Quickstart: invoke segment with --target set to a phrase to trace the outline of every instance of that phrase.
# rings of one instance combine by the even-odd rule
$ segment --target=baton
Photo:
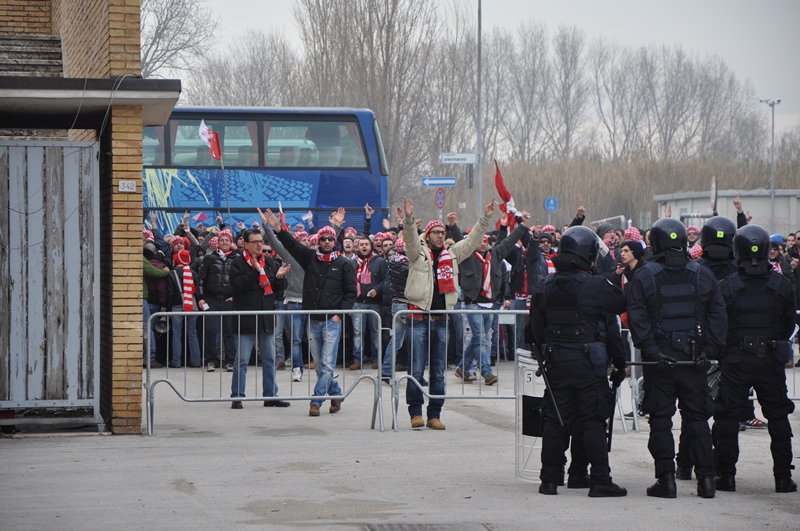
[[[612,438],[615,413],[616,400],[616,393],[619,386],[618,384],[616,385],[612,385],[612,393],[614,397],[614,401],[615,403],[612,407],[612,411],[609,422],[609,426],[607,434],[607,451],[610,452],[611,448]]]
[[[629,366],[655,366],[662,362],[650,361],[643,361],[641,362],[627,362],[626,364]],[[693,361],[678,361],[674,362],[667,362],[672,366],[695,366],[697,362]],[[707,360],[712,365],[717,365],[719,364],[718,360]]]
[[[539,367],[536,372],[536,375],[542,377],[556,413],[560,426],[564,428],[564,423],[553,394],[550,390],[549,378],[547,376],[547,372],[544,366],[543,356],[540,352],[538,347],[532,344],[532,349],[535,348],[537,362],[539,362]]]

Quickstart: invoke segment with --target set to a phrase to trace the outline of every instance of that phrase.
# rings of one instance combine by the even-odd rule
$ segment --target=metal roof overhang
[[[144,126],[165,124],[180,96],[181,80],[147,79],[123,77],[105,79],[89,78],[60,78],[16,76],[0,77],[0,128],[49,129],[100,129],[109,106],[126,105],[142,106],[142,117]]]

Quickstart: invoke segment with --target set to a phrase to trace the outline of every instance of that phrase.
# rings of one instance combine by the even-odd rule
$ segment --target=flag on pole
[[[193,215],[193,219],[196,221],[201,222],[206,220],[209,219],[203,212],[201,212],[194,216]]]
[[[207,145],[210,149],[211,155],[215,160],[221,160],[221,151],[218,133],[211,131],[206,125],[202,119],[199,130],[199,136]]]
[[[503,202],[499,206],[500,210],[508,215],[507,224],[509,233],[514,230],[516,222],[515,216],[516,210],[513,198],[511,194],[506,187],[497,162],[495,158],[494,162],[496,167],[495,185],[499,195]],[[500,223],[498,219],[497,226],[498,230],[500,227]]]

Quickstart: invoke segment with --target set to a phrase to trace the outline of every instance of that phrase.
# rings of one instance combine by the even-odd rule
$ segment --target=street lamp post
[[[775,235],[775,189],[774,185],[775,171],[775,105],[780,104],[782,100],[762,99],[759,101],[766,104],[771,107],[771,118],[772,122],[771,141],[771,163],[770,186],[771,208],[771,218],[770,233]]]

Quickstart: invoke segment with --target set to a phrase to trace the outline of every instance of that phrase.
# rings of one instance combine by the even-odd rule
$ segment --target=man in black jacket
[[[383,294],[383,282],[388,273],[388,266],[386,260],[373,250],[369,237],[365,236],[359,240],[357,252],[351,262],[356,271],[356,279],[357,297],[353,309],[372,310],[380,314]],[[363,364],[372,360],[372,369],[378,369],[381,327],[378,318],[372,315],[355,314],[353,318],[353,351],[354,363],[350,366],[350,370],[360,370]],[[365,324],[369,326],[370,342],[370,349],[368,354],[362,358],[364,347]]]
[[[335,310],[352,309],[356,299],[356,281],[355,272],[351,262],[334,250],[336,245],[336,231],[331,227],[323,227],[318,232],[318,249],[305,248],[287,232],[281,230],[280,222],[268,208],[264,216],[273,229],[279,240],[305,271],[302,302],[302,310],[332,310],[329,314],[311,314],[309,321],[309,347],[314,360],[318,379],[314,391],[314,396],[341,396],[341,390],[333,375],[342,324],[342,316],[335,314]],[[319,416],[322,399],[316,399],[311,402],[309,416]],[[341,408],[341,399],[331,399],[330,413],[337,413]]]
[[[501,291],[504,266],[502,262],[514,248],[516,243],[528,230],[524,224],[530,217],[527,213],[523,213],[519,226],[503,241],[489,250],[488,237],[484,235],[482,243],[473,254],[460,263],[459,280],[465,309],[470,310],[492,309],[495,296]],[[477,364],[486,385],[492,385],[497,382],[497,377],[492,373],[490,359],[489,332],[491,328],[493,313],[467,314],[467,318],[472,334],[470,342],[466,349],[461,366],[454,373],[466,382],[470,381],[469,374]]]
[[[210,311],[233,311],[233,290],[230,279],[230,272],[233,259],[240,254],[233,245],[233,234],[227,229],[219,232],[217,249],[211,249],[203,258],[198,275],[198,304],[202,310],[207,304]],[[210,373],[217,367],[221,367],[223,363],[227,371],[232,371],[236,347],[236,338],[234,334],[234,318],[229,316],[204,317],[205,344],[209,353],[206,357],[207,369]],[[216,341],[217,336],[220,332],[220,324],[222,329],[221,342]],[[221,350],[220,344],[224,345],[224,361]]]
[[[285,289],[286,282],[283,278],[288,270],[288,266],[284,265],[279,269],[273,259],[262,252],[263,236],[259,230],[248,230],[244,232],[245,248],[242,254],[234,258],[231,266],[230,277],[233,293],[233,309],[237,311],[275,311],[275,292]],[[240,333],[235,368],[231,384],[233,398],[244,397],[247,368],[254,345],[260,349],[262,361],[262,395],[266,397],[276,397],[278,389],[275,378],[274,324],[275,320],[273,315],[241,316],[237,325]],[[289,407],[289,402],[274,399],[263,402],[265,407]],[[232,409],[242,409],[242,401],[232,401]]]

